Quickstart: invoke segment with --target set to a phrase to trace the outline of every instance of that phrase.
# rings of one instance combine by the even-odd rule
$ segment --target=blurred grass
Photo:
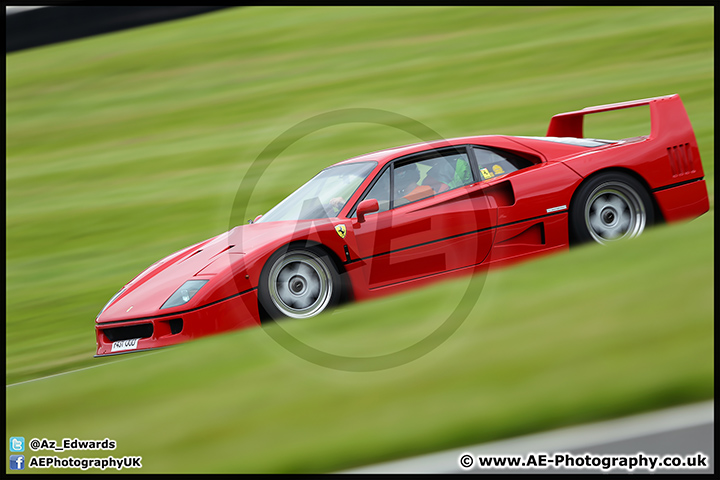
[[[238,185],[252,162],[272,140],[302,120],[330,110],[359,107],[387,110],[414,118],[446,137],[481,134],[544,135],[551,115],[594,105],[679,92],[695,129],[714,211],[714,28],[712,7],[306,8],[255,7],[235,9],[6,55],[6,380],[8,384],[94,365],[111,365],[8,389],[8,427],[42,436],[100,433],[100,424],[151,459],[151,471],[205,471],[194,455],[160,455],[217,437],[200,452],[247,452],[241,459],[225,458],[216,471],[324,471],[439,447],[712,396],[712,213],[688,224],[660,229],[616,256],[603,249],[583,250],[489,276],[483,303],[494,278],[507,279],[491,296],[507,299],[489,317],[477,308],[464,327],[478,323],[475,335],[456,335],[433,355],[443,357],[437,365],[422,361],[375,376],[319,371],[269,343],[261,330],[233,334],[126,361],[94,358],[94,316],[122,285],[150,264],[174,251],[227,230]],[[293,145],[268,168],[256,186],[248,217],[264,212],[324,166],[356,155],[418,140],[398,129],[359,123],[325,129]],[[429,305],[414,308],[410,297],[347,307],[348,330],[329,324],[326,317],[291,326],[337,352],[391,351],[403,332],[417,339],[438,320]],[[636,128],[637,119],[594,123],[594,135],[608,139],[624,128]],[[611,276],[577,276],[578,257]],[[170,422],[200,409],[208,417],[192,425]],[[311,427],[319,422],[329,449],[321,456]],[[132,435],[161,428],[164,446]],[[568,289],[570,293],[548,302],[546,288]],[[452,283],[429,290],[435,299],[452,290]],[[274,448],[289,454],[273,463],[267,459]],[[51,418],[56,404],[67,408],[67,416]],[[352,437],[364,448],[348,454]],[[460,342],[457,356],[446,348]],[[319,418],[328,410],[326,431]],[[316,389],[318,397],[300,395]],[[215,408],[202,407],[211,398]]]
[[[430,354],[400,367],[366,373],[348,372],[307,363],[274,342],[264,329],[278,329],[276,325],[215,336],[151,353],[106,359],[107,365],[7,387],[7,434],[36,438],[112,438],[119,444],[113,456],[142,455],[144,473],[259,472],[325,472],[585,422],[595,421],[713,397],[713,213],[683,225],[658,227],[635,241],[605,248],[592,245],[490,273],[471,313],[453,336]],[[337,354],[368,357],[402,349],[432,331],[445,318],[448,299],[455,299],[467,288],[467,279],[458,279],[415,292],[349,306],[304,322],[283,322],[282,327],[315,348]]]

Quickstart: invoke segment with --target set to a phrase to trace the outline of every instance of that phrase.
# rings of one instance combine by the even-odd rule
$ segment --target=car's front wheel
[[[274,319],[285,317],[298,318],[306,318],[314,316],[339,302],[341,290],[340,278],[334,264],[327,254],[316,247],[285,247],[271,256],[262,271],[258,293],[260,303],[267,314]]]
[[[640,235],[646,227],[652,225],[654,218],[653,205],[650,197],[643,185],[629,175],[617,172],[608,172],[592,177],[580,186],[571,206],[570,217],[570,227],[573,240],[578,243],[593,241],[604,244]]]

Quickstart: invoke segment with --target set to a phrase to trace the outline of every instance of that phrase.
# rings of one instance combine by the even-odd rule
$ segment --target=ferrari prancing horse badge
[[[335,229],[338,234],[341,238],[345,238],[346,234],[346,228],[344,224],[340,224],[335,226]]]

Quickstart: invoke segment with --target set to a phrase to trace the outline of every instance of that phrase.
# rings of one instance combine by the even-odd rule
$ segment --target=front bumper
[[[142,318],[95,323],[97,349],[95,357],[140,351],[173,345],[212,334],[260,325],[256,289],[252,289],[214,303],[188,311]]]

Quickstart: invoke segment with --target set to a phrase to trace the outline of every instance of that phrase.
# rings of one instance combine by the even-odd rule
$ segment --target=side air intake
[[[695,172],[693,157],[689,143],[682,144],[667,148],[667,152],[673,176],[674,177],[691,174]]]

